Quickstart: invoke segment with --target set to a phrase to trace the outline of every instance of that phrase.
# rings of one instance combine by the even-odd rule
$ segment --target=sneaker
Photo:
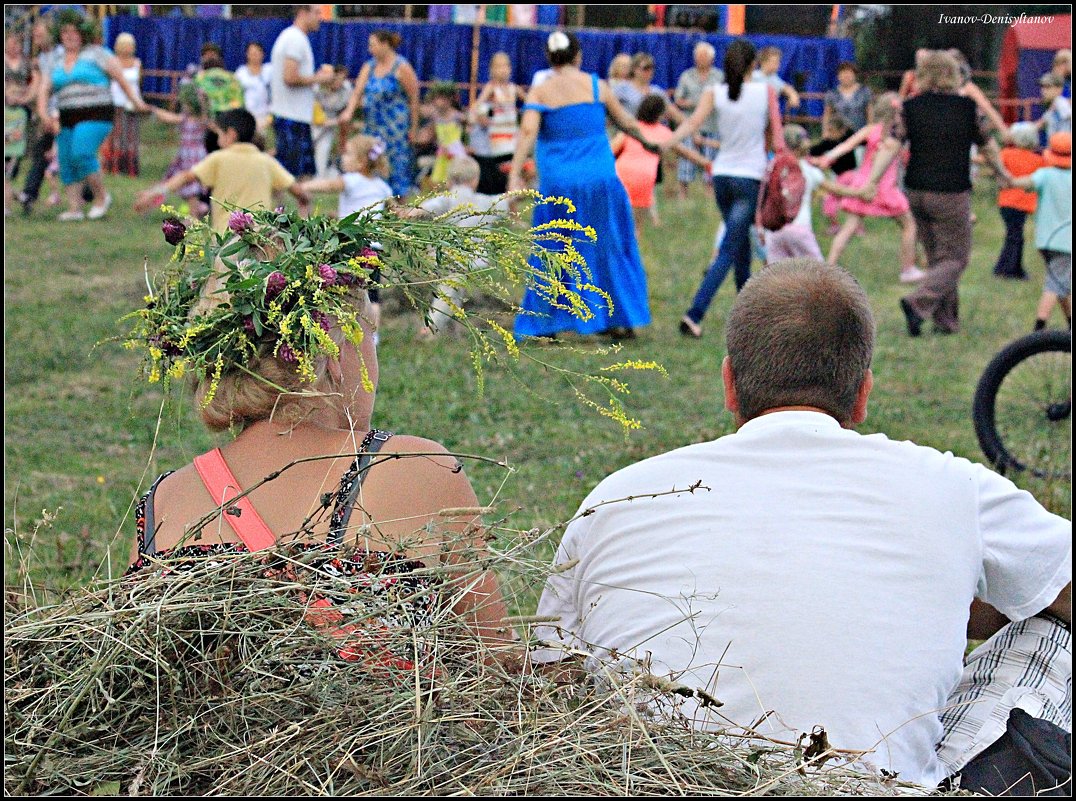
[[[60,194],[53,192],[49,196],[46,202],[46,205],[51,208],[60,205],[61,201]]]
[[[86,215],[89,220],[97,220],[103,218],[109,210],[112,203],[112,196],[107,192],[101,206],[91,206],[87,215]]]
[[[899,279],[901,283],[914,283],[920,281],[926,277],[926,273],[918,268],[919,267],[913,265],[903,268],[901,271]]]
[[[83,221],[87,218],[82,211],[65,211],[58,215],[57,220],[63,222]]]

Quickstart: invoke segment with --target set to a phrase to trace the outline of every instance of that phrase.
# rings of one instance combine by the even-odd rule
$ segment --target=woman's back
[[[476,506],[476,499],[457,462],[439,444],[418,437],[381,435],[383,441],[374,444],[373,437],[306,425],[290,428],[262,421],[219,450],[238,487],[225,488],[225,500],[250,489],[249,503],[279,543],[324,542],[395,554],[436,564],[443,542],[423,529],[441,509]],[[158,553],[192,542],[186,535],[186,527],[209,517],[198,545],[243,542],[224,515],[216,514],[221,500],[212,496],[194,463],[173,473],[159,483],[147,514],[153,548]],[[373,449],[375,444],[382,445],[367,469],[358,474],[356,452]],[[345,455],[308,461],[283,469],[296,460]],[[267,482],[265,478],[283,470],[278,476]],[[408,453],[430,455],[409,458]]]
[[[720,83],[712,88],[718,124],[717,137],[722,144],[713,165],[713,174],[760,179],[765,172],[766,162],[766,150],[765,135],[768,121],[770,88],[765,83],[747,82],[741,86],[739,99],[733,101],[729,97],[729,85]]]
[[[600,98],[600,83],[595,75],[574,71],[566,74],[557,73],[540,86],[526,108],[537,109],[542,117],[535,149],[542,191],[557,194],[557,187],[591,183],[598,178],[615,178],[615,164],[605,131],[605,107]]]

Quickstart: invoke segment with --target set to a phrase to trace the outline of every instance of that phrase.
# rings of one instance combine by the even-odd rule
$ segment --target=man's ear
[[[726,409],[734,414],[738,419],[739,405],[735,387],[730,358],[726,355],[723,360],[722,365],[722,377],[724,386],[725,396],[724,404]]]
[[[868,399],[873,387],[873,372],[868,368],[865,373],[863,380],[859,388],[854,406],[852,411],[851,422],[853,427],[863,423],[867,417],[867,411]]]

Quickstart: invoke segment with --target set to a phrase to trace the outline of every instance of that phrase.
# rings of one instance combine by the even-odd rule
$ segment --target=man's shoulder
[[[603,502],[635,494],[642,494],[668,491],[673,488],[684,489],[700,477],[691,472],[691,465],[715,459],[721,451],[723,440],[731,440],[731,435],[716,440],[692,444],[658,454],[626,466],[614,472],[601,481],[588,496],[587,502]]]
[[[302,47],[309,46],[310,42],[308,37],[301,29],[294,25],[291,25],[283,30],[278,36],[274,44],[274,49],[279,46],[284,47]]]

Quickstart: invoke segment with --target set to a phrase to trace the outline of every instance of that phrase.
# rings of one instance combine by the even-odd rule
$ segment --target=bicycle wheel
[[[988,459],[1001,474],[1027,471],[1040,478],[1068,478],[1071,474],[1071,335],[1069,331],[1043,330],[1018,339],[1004,348],[991,360],[978,383],[973,404],[973,419],[978,440]]]

